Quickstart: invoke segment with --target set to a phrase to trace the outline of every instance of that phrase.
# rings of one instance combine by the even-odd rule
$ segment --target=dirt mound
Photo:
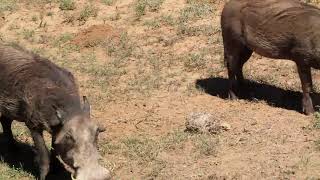
[[[119,31],[113,28],[113,27],[109,25],[104,24],[102,25],[94,25],[78,33],[71,42],[72,43],[81,47],[93,47],[103,42],[110,40],[119,39],[120,35]]]

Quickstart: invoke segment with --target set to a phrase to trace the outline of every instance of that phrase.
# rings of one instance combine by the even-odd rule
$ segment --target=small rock
[[[193,112],[187,117],[186,124],[186,130],[191,132],[208,133],[213,134],[217,134],[221,132],[223,130],[230,130],[231,128],[230,124],[223,122],[222,122],[211,114],[210,113],[200,112]]]

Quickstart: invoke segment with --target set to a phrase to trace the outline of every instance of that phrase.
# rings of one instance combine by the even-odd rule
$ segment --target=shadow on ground
[[[240,92],[239,98],[248,100],[253,101],[257,100],[257,102],[261,100],[272,106],[277,107],[284,108],[290,110],[294,110],[302,113],[301,103],[302,93],[297,91],[285,90],[271,85],[263,84],[251,81],[246,81],[243,87]],[[198,79],[196,82],[196,87],[203,90],[207,93],[211,95],[220,97],[224,99],[228,99],[228,79],[218,77],[216,78]],[[312,97],[314,105],[319,105],[320,97],[319,93],[313,93]]]
[[[1,160],[12,168],[18,168],[36,177],[38,177],[38,166],[35,160],[35,157],[36,153],[34,148],[30,145],[25,143],[17,142],[17,149],[11,149],[7,147],[8,143],[6,139],[3,135],[4,134],[0,134],[0,156]],[[46,179],[49,180],[67,180],[71,179],[70,174],[63,170],[57,174],[49,173]]]

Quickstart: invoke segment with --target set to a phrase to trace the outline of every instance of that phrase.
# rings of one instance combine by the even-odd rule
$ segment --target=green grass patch
[[[101,0],[102,3],[108,6],[111,6],[115,4],[116,0]]]
[[[213,13],[214,9],[210,3],[205,3],[194,1],[190,1],[187,6],[180,11],[179,21],[182,23],[186,23],[192,20],[196,20],[205,17],[211,13]]]
[[[313,127],[316,129],[320,129],[320,112],[318,111],[314,113]]]
[[[158,142],[151,139],[143,138],[126,138],[128,139],[124,139],[122,142],[125,146],[128,149],[125,151],[125,155],[129,157],[131,159],[137,159],[142,162],[149,162],[155,160],[159,152],[160,148],[160,146]]]
[[[68,33],[64,33],[62,34],[53,41],[53,46],[58,47],[59,47],[64,44],[71,40],[74,36],[72,35],[74,34]]]
[[[184,59],[185,59],[184,66],[188,71],[190,71],[204,69],[206,68],[206,63],[207,65],[206,60],[204,54],[200,53],[191,53],[187,55]]]
[[[83,9],[81,11],[79,15],[78,20],[81,22],[85,22],[91,17],[97,17],[99,9],[92,4],[89,4],[85,5]]]
[[[1,0],[0,3],[0,13],[6,11],[12,11],[16,9],[17,5],[17,0]]]
[[[22,32],[23,39],[30,40],[32,40],[33,39],[35,35],[35,31],[30,29],[23,29]]]
[[[146,20],[144,23],[144,25],[149,27],[153,29],[156,29],[161,27],[162,26],[173,26],[175,23],[175,19],[170,15],[161,15],[160,17],[152,18],[154,19]]]
[[[6,163],[1,160],[0,171],[0,180],[22,180],[20,179],[27,180],[32,180],[36,178],[31,174],[22,170],[20,167],[9,167]]]
[[[59,8],[62,10],[72,10],[76,9],[75,1],[73,0],[60,0],[59,4]]]
[[[163,5],[164,0],[136,0],[135,7],[135,12],[138,19],[142,16],[148,11],[153,12],[159,11],[159,8],[160,10],[162,3]]]

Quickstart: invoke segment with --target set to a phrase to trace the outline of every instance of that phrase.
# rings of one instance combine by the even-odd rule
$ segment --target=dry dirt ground
[[[306,116],[300,113],[300,83],[295,66],[291,61],[266,59],[255,54],[245,66],[245,77],[249,80],[247,87],[248,95],[237,101],[226,100],[227,79],[223,61],[223,51],[220,27],[220,14],[225,1],[220,0],[31,0],[0,0],[0,40],[6,43],[19,44],[35,52],[72,71],[78,79],[82,94],[88,96],[93,108],[93,119],[106,126],[108,131],[100,137],[99,150],[104,158],[102,163],[112,171],[114,179],[320,179],[320,113],[313,116]],[[5,150],[5,143],[0,142],[1,150],[0,179],[34,179],[36,175],[36,165],[33,161],[32,140],[23,124],[15,123],[14,128],[15,137],[22,143],[20,153],[9,152]],[[218,135],[192,134],[184,131],[186,118],[191,112],[206,112],[231,125],[231,129]],[[320,73],[315,70],[313,76],[317,92],[319,93]],[[320,104],[320,96],[316,92],[314,96],[316,104]]]

